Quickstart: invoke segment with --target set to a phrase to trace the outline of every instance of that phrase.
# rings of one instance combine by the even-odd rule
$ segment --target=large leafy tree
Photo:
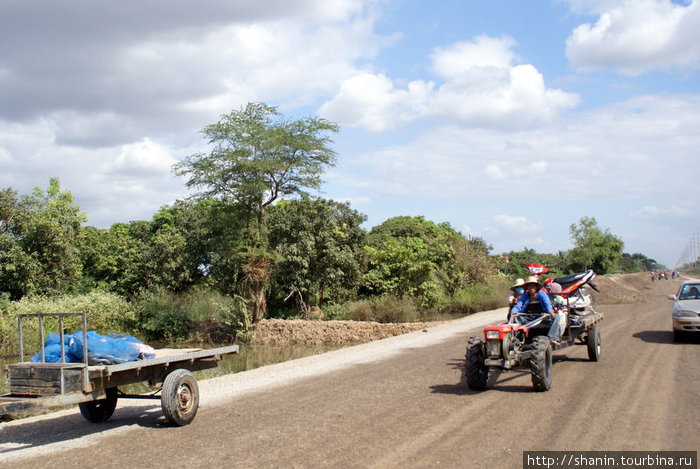
[[[367,264],[364,276],[364,290],[372,294],[388,294],[413,297],[419,300],[425,306],[434,306],[442,298],[466,286],[485,281],[495,272],[493,264],[486,254],[488,247],[480,238],[474,243],[455,230],[447,223],[436,224],[421,217],[400,216],[389,219],[371,230],[368,236],[369,242],[366,248]]]
[[[143,274],[144,270],[142,257],[146,244],[145,240],[140,239],[133,234],[132,229],[136,222],[130,224],[115,223],[108,229],[100,229],[89,226],[84,228],[80,246],[80,251],[83,267],[83,280],[87,287],[96,287],[125,295],[133,294],[144,286]]]
[[[658,269],[658,265],[656,261],[640,253],[635,253],[631,254],[627,253],[623,253],[620,260],[619,265],[620,270],[624,272],[632,272],[653,271]]]
[[[0,194],[0,258],[0,290],[10,293],[14,299],[32,293],[59,293],[72,291],[78,286],[82,267],[79,255],[78,241],[81,234],[82,224],[87,218],[74,203],[74,198],[70,192],[61,190],[58,178],[51,178],[46,192],[37,186],[31,195],[20,197],[10,188],[4,189]]]
[[[20,199],[16,191],[11,188],[7,188],[0,191],[0,293],[8,293],[12,299],[19,299],[26,294],[35,292],[36,286],[36,279],[40,270],[38,260],[25,250],[22,243],[24,221],[30,213],[26,198]]]
[[[570,233],[574,246],[567,254],[566,259],[568,270],[576,272],[588,269],[592,269],[601,275],[615,270],[622,255],[624,244],[620,238],[610,233],[608,229],[603,230],[598,225],[597,220],[593,217],[582,217],[577,224],[570,225]]]
[[[136,293],[144,288],[160,287],[175,292],[182,291],[203,280],[213,271],[211,259],[217,257],[208,250],[214,248],[219,240],[211,226],[226,223],[213,208],[217,203],[212,200],[196,201],[178,201],[171,206],[164,206],[154,215],[152,221],[133,221],[128,224],[116,223],[106,230],[89,227],[85,227],[81,247],[81,254],[83,265],[83,274],[87,283],[125,295]]]
[[[264,224],[265,209],[282,196],[305,195],[307,189],[318,189],[321,184],[321,175],[324,169],[335,164],[336,157],[329,134],[338,131],[337,124],[315,117],[293,120],[284,120],[275,107],[262,103],[249,103],[246,107],[223,115],[217,123],[205,127],[202,131],[212,148],[208,153],[197,153],[187,157],[173,168],[175,175],[187,177],[187,187],[196,190],[199,197],[216,199],[243,207],[253,222],[247,237],[247,248],[238,281],[240,291],[249,301],[255,322],[262,319],[266,310],[265,291],[268,286],[271,265]]]
[[[355,293],[361,278],[359,259],[366,234],[360,226],[367,217],[350,208],[348,204],[322,199],[305,198],[301,200],[284,200],[272,207],[267,217],[270,245],[280,257],[273,270],[273,278],[275,287],[285,299],[294,299],[303,314],[307,314],[311,305],[321,306],[325,301],[345,299],[349,293]]]

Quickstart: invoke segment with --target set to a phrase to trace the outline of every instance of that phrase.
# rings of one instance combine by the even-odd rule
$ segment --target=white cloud
[[[576,106],[580,99],[576,94],[546,87],[541,73],[531,64],[514,64],[516,57],[511,49],[515,44],[511,38],[493,38],[486,36],[479,36],[472,41],[460,42],[444,48],[437,48],[431,56],[433,70],[445,81],[438,87],[433,81],[413,80],[403,87],[383,74],[363,72],[345,80],[336,96],[321,106],[320,114],[345,125],[359,126],[372,131],[384,131],[418,119],[435,118],[473,127],[529,128],[550,121],[564,111]]]
[[[456,78],[471,73],[473,69],[488,68],[494,68],[501,69],[510,67],[517,57],[511,49],[517,44],[511,37],[494,38],[484,35],[479,35],[472,41],[458,42],[445,48],[437,47],[431,56],[432,62],[432,70],[442,77],[449,78]]]
[[[372,3],[353,0],[268,0],[252,6],[239,2],[220,3],[204,0],[194,9],[155,0],[147,5],[138,5],[139,19],[127,14],[128,5],[119,6],[98,1],[80,7],[81,28],[73,28],[71,22],[77,13],[69,6],[63,8],[44,2],[43,8],[21,4],[0,6],[4,29],[0,28],[0,40],[5,46],[0,54],[0,86],[5,90],[0,97],[0,118],[28,120],[36,116],[52,114],[57,120],[58,140],[81,145],[110,145],[138,140],[155,132],[194,132],[218,116],[250,101],[260,100],[290,108],[314,104],[320,94],[333,92],[341,81],[359,73],[355,63],[372,59],[383,44],[392,39],[377,36],[373,31],[375,16]],[[108,132],[109,126],[122,132]]]
[[[171,154],[168,148],[160,144],[153,142],[148,139],[144,139],[143,141],[131,144],[123,145],[120,150],[115,159],[104,164],[101,167],[102,172],[113,176],[116,175],[131,177],[168,176],[172,166],[177,161]]]
[[[488,176],[493,179],[497,180],[502,179],[506,176],[502,169],[501,169],[499,165],[495,164],[491,164],[486,166],[485,171],[487,175]]]
[[[362,73],[349,78],[343,82],[338,93],[332,100],[325,103],[320,109],[320,114],[347,125],[360,126],[371,131],[383,131],[394,128],[400,123],[404,123],[415,119],[426,113],[425,109],[433,88],[433,84],[417,81],[409,83],[405,89],[396,89],[390,79],[382,74]]]
[[[687,5],[680,5],[667,0],[629,0],[606,5],[595,24],[588,23],[578,26],[567,40],[566,47],[566,55],[573,66],[582,71],[614,70],[629,75],[636,75],[655,69],[688,68],[695,69],[700,67],[700,8],[697,0],[691,2]]]
[[[697,181],[697,149],[700,145],[700,96],[684,95],[641,96],[640,97],[570,115],[546,126],[531,130],[505,132],[495,129],[474,129],[455,126],[429,126],[399,144],[390,144],[356,155],[346,154],[344,166],[362,175],[356,184],[350,179],[338,181],[380,198],[394,194],[411,194],[416,197],[469,197],[477,194],[482,197],[519,200],[525,197],[542,201],[553,194],[572,202],[611,200],[618,201],[652,197],[659,201],[699,195]]]
[[[546,161],[536,161],[532,163],[529,166],[532,172],[538,173],[542,174],[546,172],[549,166],[548,162]]]
[[[493,217],[493,222],[498,229],[506,232],[507,233],[516,233],[529,234],[529,235],[541,232],[543,228],[541,224],[530,220],[523,216],[513,216],[502,214],[500,214]]]
[[[203,0],[191,7],[182,2],[155,0],[146,3],[129,0],[115,3],[99,0],[80,6],[39,0],[32,4],[0,2],[0,41],[4,46],[0,54],[0,154],[4,166],[0,176],[0,187],[10,186],[23,193],[47,183],[49,177],[59,177],[90,217],[90,223],[102,226],[117,221],[150,218],[157,208],[184,195],[183,181],[172,176],[169,168],[175,160],[202,150],[206,143],[197,132],[222,114],[257,99],[280,107],[283,112],[317,104],[320,96],[336,90],[338,83],[361,72],[355,64],[368,61],[393,37],[381,37],[374,33],[375,0],[266,0],[256,3]],[[73,27],[77,17],[82,27]]]
[[[690,208],[685,206],[673,205],[661,207],[648,205],[641,209],[630,213],[630,216],[644,220],[650,220],[650,221],[667,218],[681,218],[686,219],[691,217],[696,213]]]

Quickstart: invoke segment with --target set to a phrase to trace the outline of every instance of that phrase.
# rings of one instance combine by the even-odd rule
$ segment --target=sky
[[[88,218],[88,225],[105,228],[115,223],[150,219],[159,208],[188,196],[184,179],[173,176],[172,165],[186,157],[209,149],[200,131],[223,115],[257,100],[277,107],[285,118],[323,117],[341,125],[333,144],[339,161],[325,172],[321,197],[343,201],[367,216],[367,230],[394,216],[422,216],[437,223],[446,222],[467,236],[483,237],[496,254],[526,248],[549,254],[572,248],[570,227],[584,217],[596,217],[599,227],[623,239],[627,253],[641,253],[672,268],[700,225],[700,0],[255,0],[0,0],[0,188],[11,187],[21,194],[48,187],[50,177],[58,177]]]

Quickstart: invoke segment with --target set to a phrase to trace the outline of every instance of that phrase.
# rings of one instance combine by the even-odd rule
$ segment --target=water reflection
[[[216,368],[195,372],[196,379],[205,379],[248,370],[272,364],[304,357],[342,348],[342,346],[300,345],[272,346],[268,345],[241,345],[239,353],[225,356]],[[15,363],[17,359],[13,357],[8,359],[0,358],[0,367],[3,371],[0,380],[0,394],[7,393],[9,389],[7,375],[4,371],[4,366],[11,363]],[[144,383],[125,387],[121,390],[128,393],[142,393],[148,391],[148,386]]]

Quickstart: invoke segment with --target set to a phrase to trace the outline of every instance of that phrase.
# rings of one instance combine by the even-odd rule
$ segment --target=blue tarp
[[[92,365],[103,364],[116,364],[146,358],[155,358],[155,353],[153,349],[131,335],[121,335],[115,334],[101,335],[94,331],[87,331],[88,364]],[[71,335],[64,335],[66,362],[73,363],[83,362],[83,332],[79,331]],[[60,346],[60,334],[50,333],[47,337],[45,343],[45,362],[61,363]],[[41,362],[40,351],[31,358],[31,362]]]

